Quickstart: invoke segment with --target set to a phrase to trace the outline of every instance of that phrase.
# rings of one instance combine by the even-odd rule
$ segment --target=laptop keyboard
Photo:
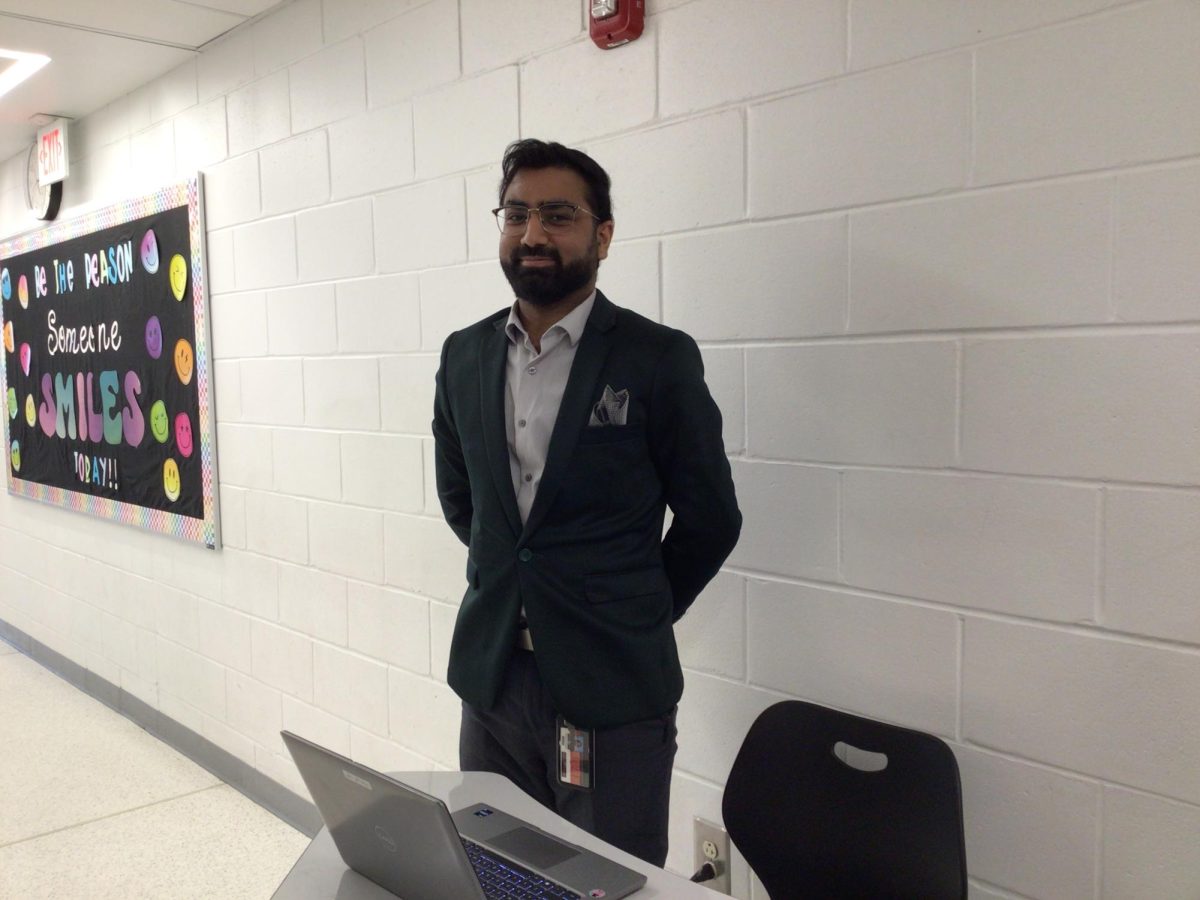
[[[511,862],[495,856],[479,845],[463,838],[464,846],[486,895],[491,900],[582,900],[581,896]]]

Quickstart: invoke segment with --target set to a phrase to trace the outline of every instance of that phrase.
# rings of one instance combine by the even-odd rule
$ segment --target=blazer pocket
[[[620,573],[608,573],[585,576],[585,595],[591,603],[597,604],[667,593],[669,588],[665,573],[660,567],[651,568]]]

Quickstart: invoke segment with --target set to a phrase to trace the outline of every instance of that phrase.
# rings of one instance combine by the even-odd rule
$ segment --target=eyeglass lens
[[[548,204],[532,209],[522,206],[502,206],[496,213],[498,224],[503,231],[519,231],[525,228],[531,214],[536,212],[540,218],[542,227],[547,230],[562,229],[571,225],[575,218],[577,208],[570,204]]]

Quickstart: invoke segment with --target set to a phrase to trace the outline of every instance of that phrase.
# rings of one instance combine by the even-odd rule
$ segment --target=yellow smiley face
[[[186,339],[180,339],[175,346],[174,355],[175,368],[182,384],[186,385],[190,383],[192,377],[194,360],[192,348]]]
[[[164,491],[168,499],[173,502],[179,498],[180,494],[180,474],[176,460],[168,458],[164,464],[163,471],[163,477]]]
[[[175,254],[171,259],[169,266],[169,280],[172,292],[177,302],[182,300],[186,289],[188,276],[186,263],[181,254]]]
[[[26,399],[25,408],[25,415],[27,424],[31,427],[36,423],[36,405],[32,394],[28,394]]]

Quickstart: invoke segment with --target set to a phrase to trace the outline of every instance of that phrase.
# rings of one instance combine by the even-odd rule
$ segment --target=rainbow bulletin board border
[[[11,460],[6,460],[8,490],[11,494],[205,545],[212,550],[219,546],[212,373],[209,349],[211,344],[207,306],[206,256],[202,181],[199,172],[195,177],[0,243],[0,267],[10,259],[151,216],[186,208],[194,339],[194,363],[198,397],[196,447],[199,461],[203,516],[182,515],[171,511],[29,480],[15,474]],[[0,355],[0,376],[7,395],[8,359]],[[5,448],[11,447],[10,416],[5,415]],[[1,308],[7,313],[10,300],[6,300]]]

